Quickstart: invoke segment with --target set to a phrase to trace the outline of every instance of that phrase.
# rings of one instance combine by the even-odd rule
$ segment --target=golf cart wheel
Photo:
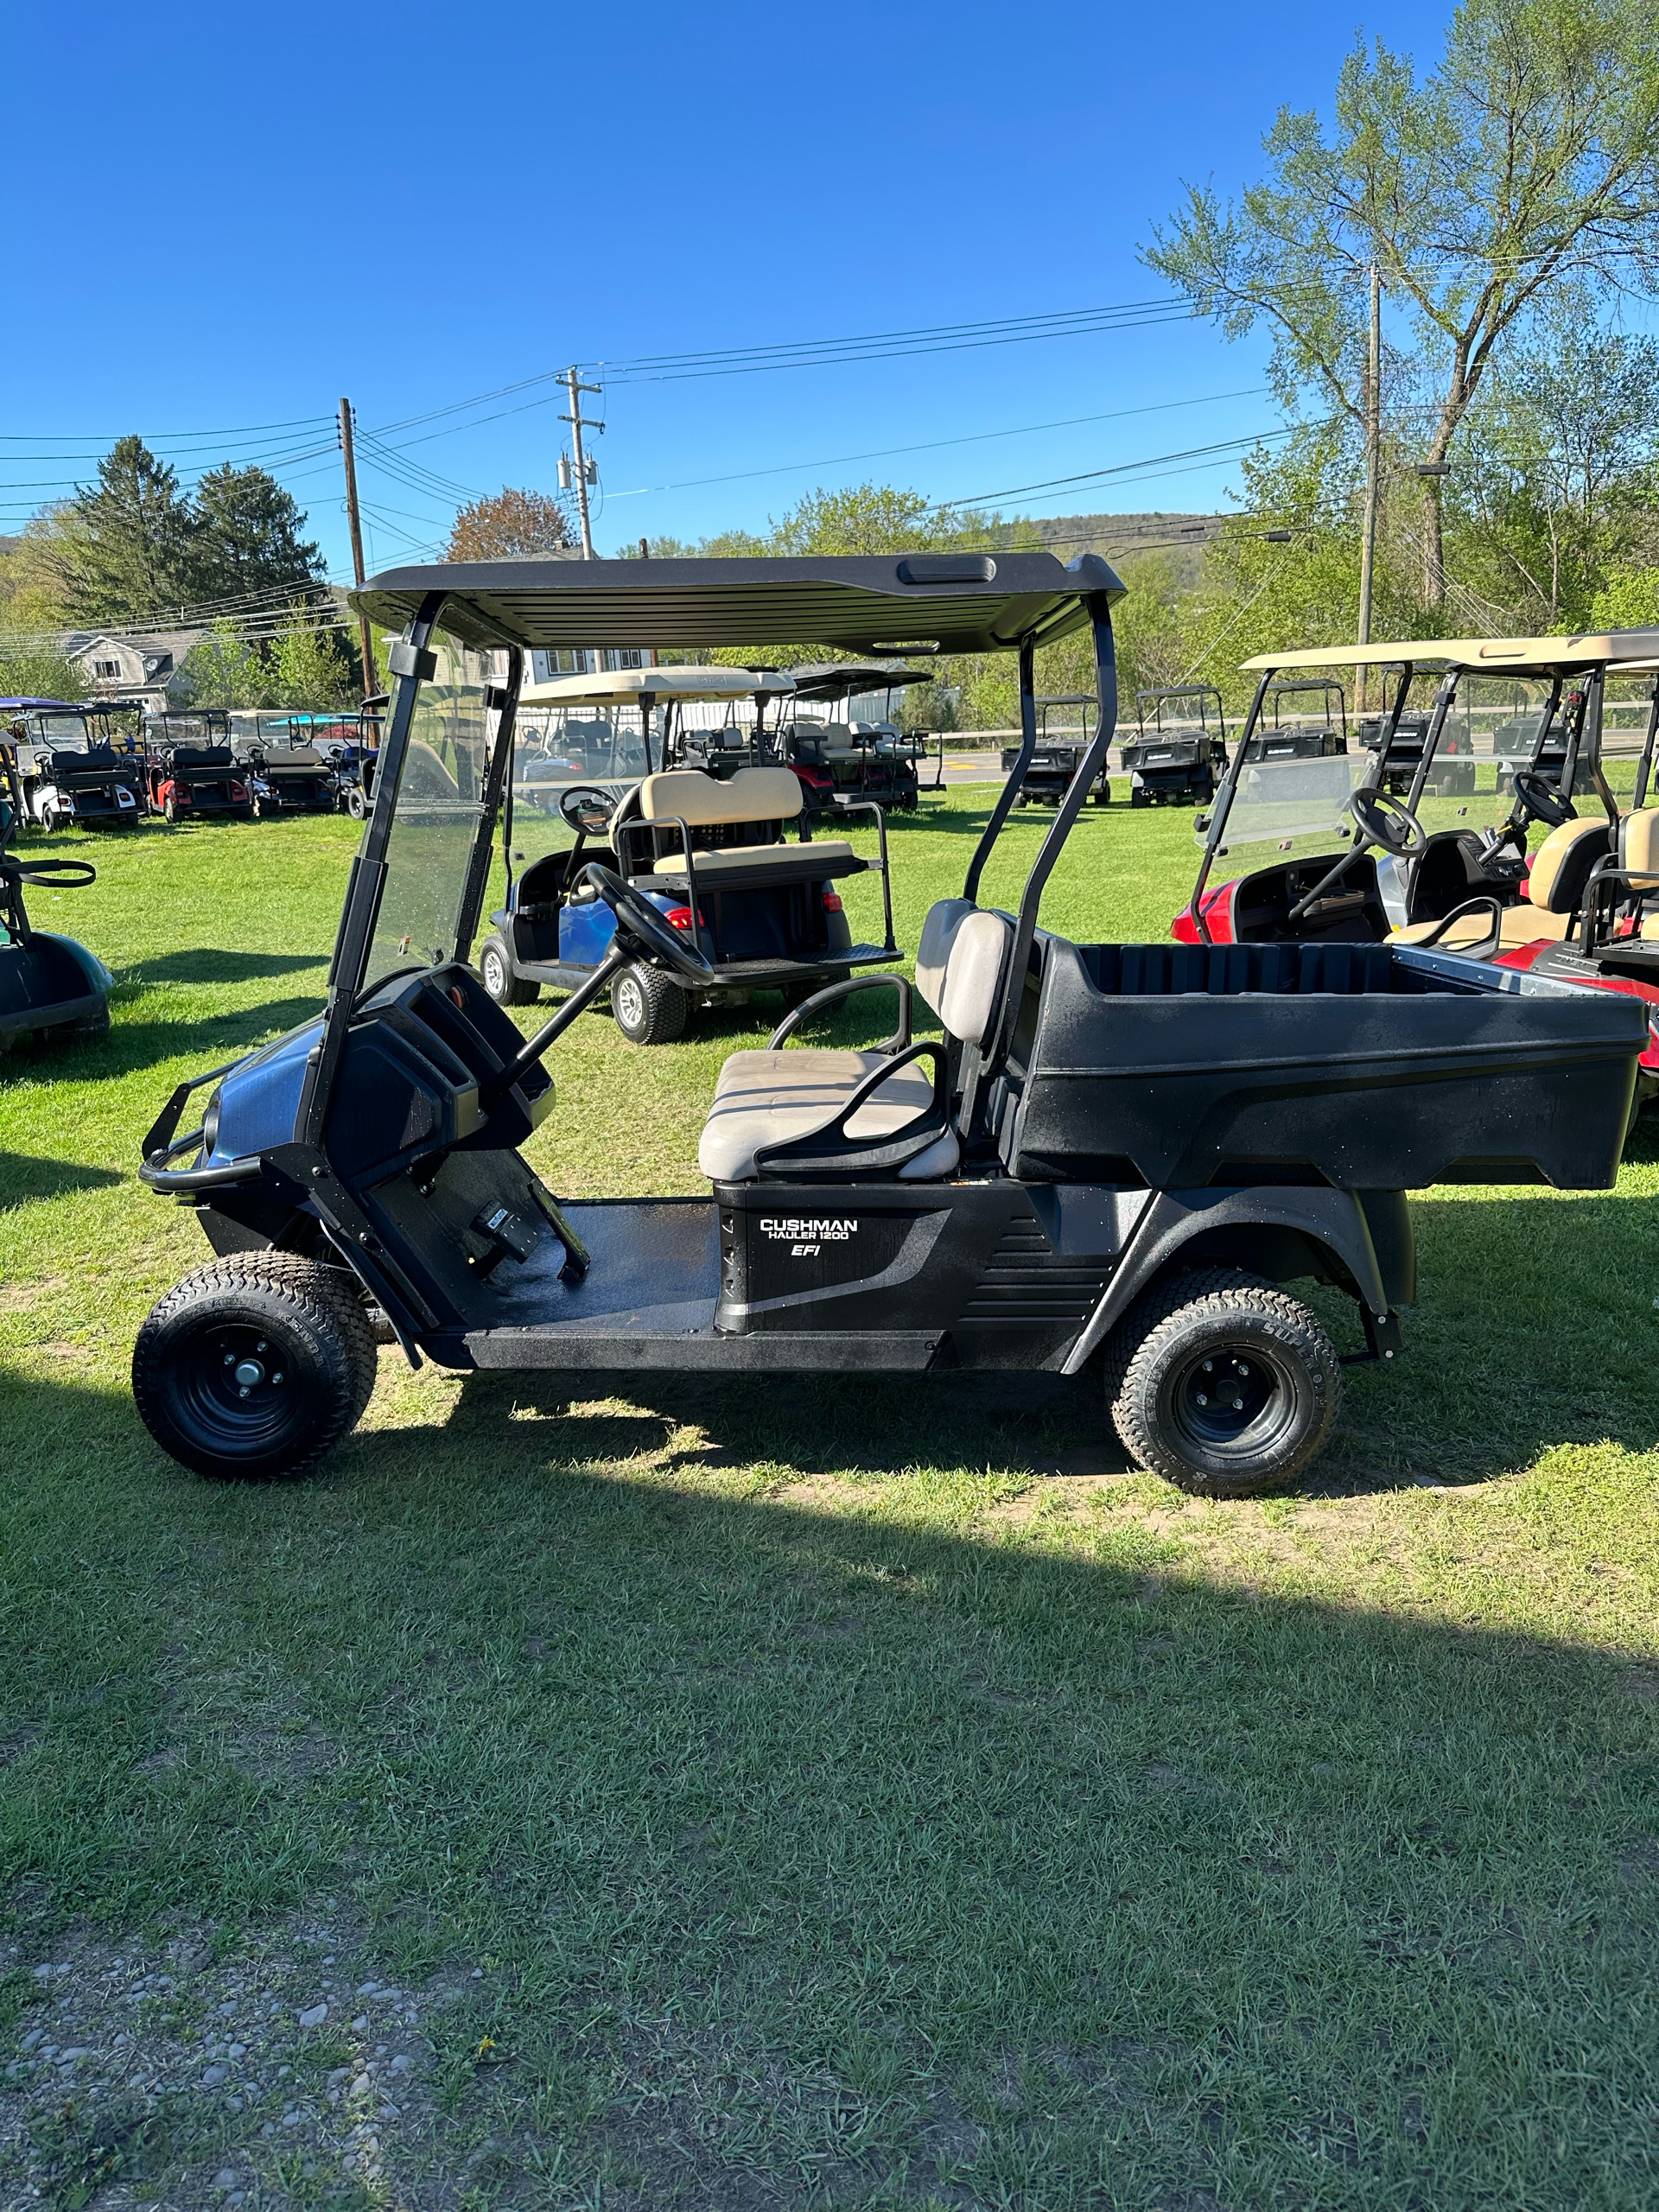
[[[688,1012],[685,992],[659,970],[640,961],[620,973],[611,988],[611,1007],[618,1027],[631,1043],[645,1046],[672,1041],[683,1034]]]
[[[110,1035],[111,1023],[108,1007],[105,1003],[96,1013],[71,1022],[60,1023],[38,1033],[38,1041],[52,1049],[65,1050],[102,1040]]]
[[[299,1474],[321,1458],[353,1428],[372,1395],[376,1374],[375,1334],[353,1281],[339,1271],[293,1254],[265,1251],[231,1255],[195,1271],[160,1300],[141,1326],[133,1352],[132,1386],[139,1414],[153,1438],[175,1459],[204,1476],[264,1480]]]
[[[499,1006],[509,1007],[534,1003],[539,996],[540,984],[523,980],[515,975],[512,959],[504,941],[498,936],[488,937],[479,951],[478,969],[487,995]]]
[[[1219,1498],[1246,1497],[1284,1484],[1297,1477],[1321,1451],[1336,1421],[1341,1395],[1341,1370],[1335,1349],[1319,1320],[1303,1302],[1241,1269],[1212,1268],[1170,1277],[1149,1290],[1126,1314],[1109,1340],[1106,1361],[1108,1407],[1118,1435],[1135,1461],[1194,1495]]]
[[[365,796],[360,787],[349,788],[345,798],[345,810],[350,817],[359,822],[366,819],[368,810]]]
[[[178,818],[178,812],[175,801],[170,794],[163,802],[162,811],[164,818],[169,826],[175,825]]]
[[[1130,804],[1132,808],[1143,808],[1151,804],[1149,794],[1141,789],[1134,789],[1131,793]]]

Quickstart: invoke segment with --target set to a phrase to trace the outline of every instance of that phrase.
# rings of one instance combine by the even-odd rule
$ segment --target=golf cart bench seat
[[[826,1131],[861,1084],[889,1060],[884,1051],[769,1048],[733,1054],[724,1062],[699,1147],[699,1166],[713,1182],[753,1181],[762,1170],[757,1154]],[[960,1044],[981,1046],[988,1032],[1014,926],[1005,914],[977,912],[965,899],[938,902],[931,912],[922,936],[930,997],[950,1037]],[[888,1077],[844,1123],[844,1136],[855,1143],[873,1145],[918,1128],[938,1103],[935,1080],[921,1060],[899,1058]],[[899,1181],[937,1180],[953,1173],[962,1157],[959,1135],[942,1112],[934,1140],[895,1169]],[[922,988],[923,960],[918,958],[918,989]]]
[[[1525,892],[1518,903],[1503,910],[1500,918],[1500,944],[1511,947],[1541,940],[1561,941],[1567,936],[1594,867],[1607,855],[1611,834],[1605,820],[1573,820],[1554,828],[1533,856]],[[1469,913],[1457,916],[1440,935],[1441,923],[1434,920],[1408,925],[1391,933],[1390,943],[1414,944],[1433,936],[1435,945],[1451,950],[1491,939],[1493,916],[1490,906],[1475,906]]]
[[[780,834],[784,822],[798,818],[804,800],[799,781],[790,770],[772,766],[750,766],[721,783],[696,769],[671,770],[647,777],[638,789],[639,816],[645,823],[684,823],[691,837],[696,880],[712,889],[768,887],[794,880],[815,881],[862,871],[866,865],[845,840],[785,842]],[[671,887],[686,881],[685,851],[668,848],[648,861],[643,854],[629,872],[635,880]],[[746,830],[754,832],[753,842],[728,842]]]

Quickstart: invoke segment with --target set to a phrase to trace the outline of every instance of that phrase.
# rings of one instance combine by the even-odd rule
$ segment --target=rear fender
[[[1238,1267],[1279,1282],[1309,1276],[1335,1283],[1380,1322],[1398,1304],[1411,1303],[1416,1294],[1414,1252],[1404,1194],[1393,1192],[1351,1192],[1320,1187],[1260,1186],[1255,1188],[1156,1192],[1144,1210],[1103,1295],[1065,1359],[1063,1372],[1077,1373],[1138,1295],[1163,1276],[1209,1263]]]

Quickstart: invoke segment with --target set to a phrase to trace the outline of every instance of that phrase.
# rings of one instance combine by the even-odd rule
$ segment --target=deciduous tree
[[[567,516],[556,498],[531,490],[508,488],[462,507],[456,514],[445,556],[450,561],[502,560],[556,552],[570,548],[574,542]]]
[[[1332,131],[1313,113],[1282,110],[1265,142],[1268,172],[1235,203],[1192,186],[1185,209],[1154,235],[1146,261],[1235,337],[1264,323],[1273,336],[1272,375],[1287,397],[1313,388],[1338,416],[1357,426],[1364,414],[1363,343],[1369,264],[1376,262],[1389,302],[1421,346],[1428,396],[1421,462],[1442,465],[1477,394],[1515,326],[1563,285],[1599,288],[1651,276],[1659,254],[1659,53],[1650,0],[1466,0],[1454,13],[1440,67],[1421,82],[1408,57],[1357,47],[1341,69]],[[1437,605],[1446,591],[1438,477],[1427,479],[1425,500],[1424,596]]]

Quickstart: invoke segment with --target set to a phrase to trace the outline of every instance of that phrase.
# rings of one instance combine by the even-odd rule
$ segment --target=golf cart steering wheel
[[[619,936],[626,936],[641,950],[661,959],[695,982],[706,983],[713,979],[714,969],[691,937],[675,929],[649,901],[631,889],[616,873],[600,863],[593,861],[582,872],[615,916]]]
[[[6,864],[22,881],[50,889],[66,889],[82,887],[96,880],[96,869],[91,863],[67,859],[47,859],[33,861],[21,861],[9,855]]]
[[[1541,820],[1552,829],[1577,817],[1575,809],[1570,800],[1565,799],[1535,771],[1520,771],[1513,778],[1513,789],[1531,818]]]
[[[562,792],[558,803],[559,811],[568,825],[587,837],[601,837],[607,832],[612,811],[611,804],[603,794],[591,788],[576,786]]]
[[[1414,859],[1423,851],[1428,836],[1417,817],[1401,801],[1382,791],[1363,789],[1354,792],[1349,802],[1350,811],[1368,842],[1400,859]]]

